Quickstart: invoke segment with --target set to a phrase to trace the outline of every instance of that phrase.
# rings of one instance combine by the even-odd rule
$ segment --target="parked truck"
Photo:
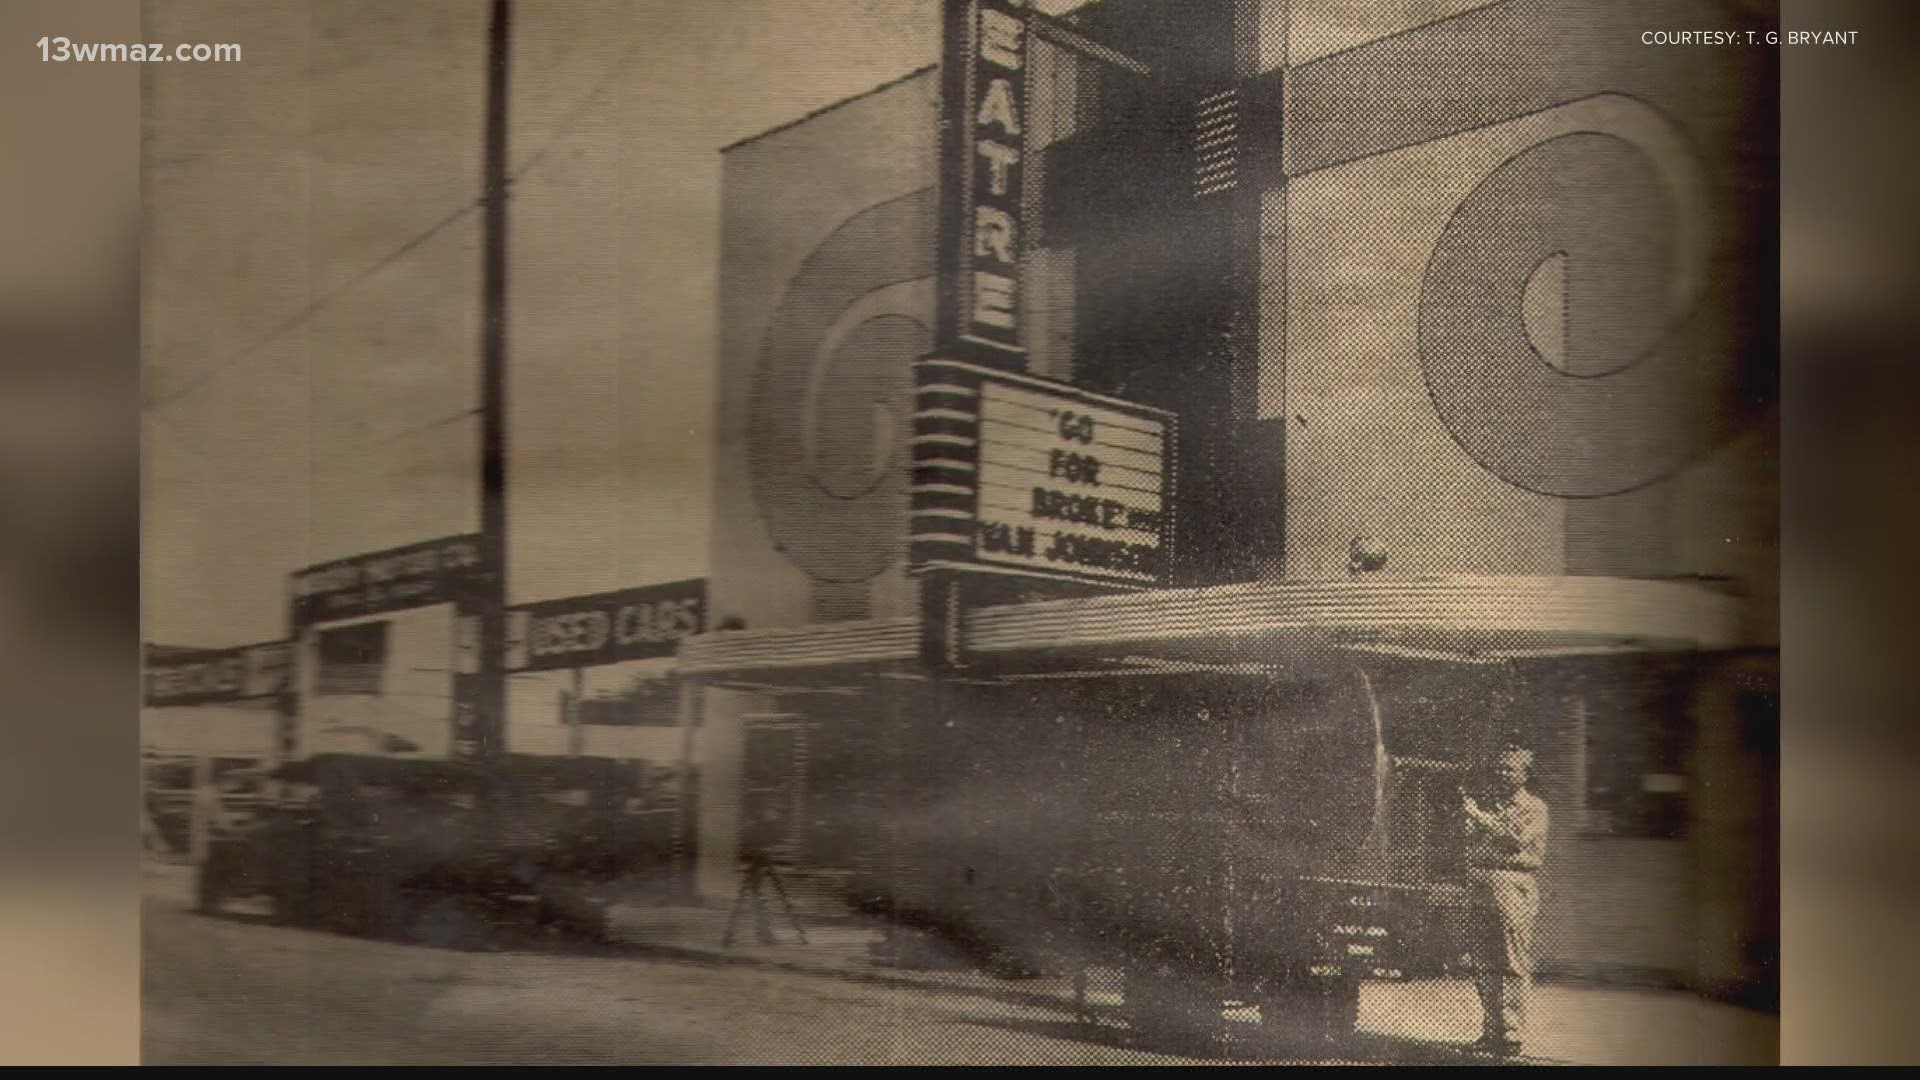
[[[1116,680],[1066,701],[1041,701],[1018,690],[978,689],[904,742],[927,747],[908,780],[882,852],[855,880],[854,905],[891,922],[897,959],[928,941],[1006,974],[1120,971],[1128,1024],[1153,1038],[1188,1041],[1221,1036],[1228,1003],[1256,1005],[1269,1032],[1294,1042],[1339,1043],[1354,1034],[1362,983],[1439,974],[1461,966],[1474,911],[1461,874],[1460,790],[1470,764],[1493,731],[1485,713],[1451,716],[1447,725],[1385,714],[1358,668],[1307,679],[1238,675]]]

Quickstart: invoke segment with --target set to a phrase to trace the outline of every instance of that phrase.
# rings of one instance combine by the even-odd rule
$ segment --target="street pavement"
[[[749,963],[725,963],[649,954],[630,946],[599,950],[509,945],[498,951],[459,951],[274,927],[242,909],[216,918],[194,914],[183,889],[150,879],[144,902],[143,1059],[147,1064],[481,1065],[486,1064],[1044,1064],[1079,1065],[1178,1063],[1183,1058],[1129,1048],[1119,1039],[1078,1038],[1074,1025],[1050,1010],[1021,1006],[979,994],[868,984]]]
[[[597,946],[505,934],[469,950],[359,939],[318,931],[274,927],[241,903],[217,918],[194,914],[185,868],[155,865],[147,871],[144,909],[143,1046],[148,1064],[298,1064],[691,1063],[794,1064],[1145,1064],[1235,1060],[1234,1050],[1199,1058],[1136,1043],[1117,1016],[1117,980],[1095,971],[1089,981],[1090,1018],[1074,1016],[1072,987],[1061,979],[998,979],[973,970],[904,971],[876,964],[867,948],[877,937],[870,927],[807,921],[803,944],[790,924],[775,922],[778,944],[759,945],[744,918],[731,946],[723,947],[726,908],[616,908],[609,943]],[[1767,1063],[1777,1039],[1777,1019],[1673,992],[1545,984],[1537,989],[1528,1064]],[[1469,985],[1438,982],[1367,985],[1354,1062],[1471,1064],[1459,1046],[1477,1034],[1478,1006]],[[1234,1010],[1228,1030],[1257,1031],[1255,1011]]]

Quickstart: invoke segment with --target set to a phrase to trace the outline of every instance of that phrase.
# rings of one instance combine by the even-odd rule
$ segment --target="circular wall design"
[[[787,557],[814,581],[851,584],[871,579],[903,556],[908,518],[906,452],[911,424],[913,365],[931,346],[928,305],[934,268],[930,229],[935,207],[930,189],[880,204],[847,220],[806,259],[770,321],[755,377],[746,434],[749,468],[755,499],[772,540]]]
[[[924,323],[903,315],[889,314],[865,319],[820,360],[804,406],[803,464],[820,492],[830,498],[853,502],[881,495],[901,461],[901,446],[909,419],[901,407],[901,380],[897,375],[904,358],[919,356],[928,347],[929,333]]]
[[[1674,190],[1675,173],[1625,139],[1591,130],[1551,138],[1513,156],[1488,175],[1457,207],[1435,246],[1423,280],[1419,314],[1419,351],[1432,403],[1459,446],[1486,470],[1517,487],[1564,498],[1590,498],[1632,491],[1671,475],[1726,438],[1734,366],[1715,305],[1702,304],[1705,256],[1697,228],[1682,228],[1700,192]],[[1558,293],[1559,311],[1543,310]]]

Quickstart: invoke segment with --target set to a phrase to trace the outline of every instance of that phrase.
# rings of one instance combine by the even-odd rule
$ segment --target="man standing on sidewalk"
[[[1473,942],[1478,990],[1483,1010],[1482,1049],[1508,1056],[1518,1052],[1524,1037],[1527,1003],[1533,971],[1535,927],[1539,904],[1537,874],[1544,857],[1550,818],[1545,802],[1525,788],[1532,762],[1532,752],[1511,743],[1497,755],[1488,771],[1488,788],[1478,796],[1462,791],[1462,805],[1466,819],[1468,880],[1475,887],[1480,913]]]

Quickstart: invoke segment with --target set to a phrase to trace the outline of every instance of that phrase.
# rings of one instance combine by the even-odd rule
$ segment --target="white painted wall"
[[[705,900],[731,899],[738,885],[737,865],[743,791],[743,760],[746,716],[773,711],[765,694],[709,687],[700,694],[703,722],[694,739],[694,760],[701,766],[696,893]]]
[[[142,751],[163,754],[272,758],[277,715],[268,704],[247,703],[143,708],[141,714]]]
[[[453,605],[449,603],[316,624],[304,630],[296,646],[302,754],[332,751],[366,751],[374,748],[363,734],[329,729],[365,726],[406,738],[419,746],[421,756],[445,758],[450,755],[452,727]],[[387,664],[381,695],[315,696],[318,634],[323,630],[378,621],[390,622]]]

